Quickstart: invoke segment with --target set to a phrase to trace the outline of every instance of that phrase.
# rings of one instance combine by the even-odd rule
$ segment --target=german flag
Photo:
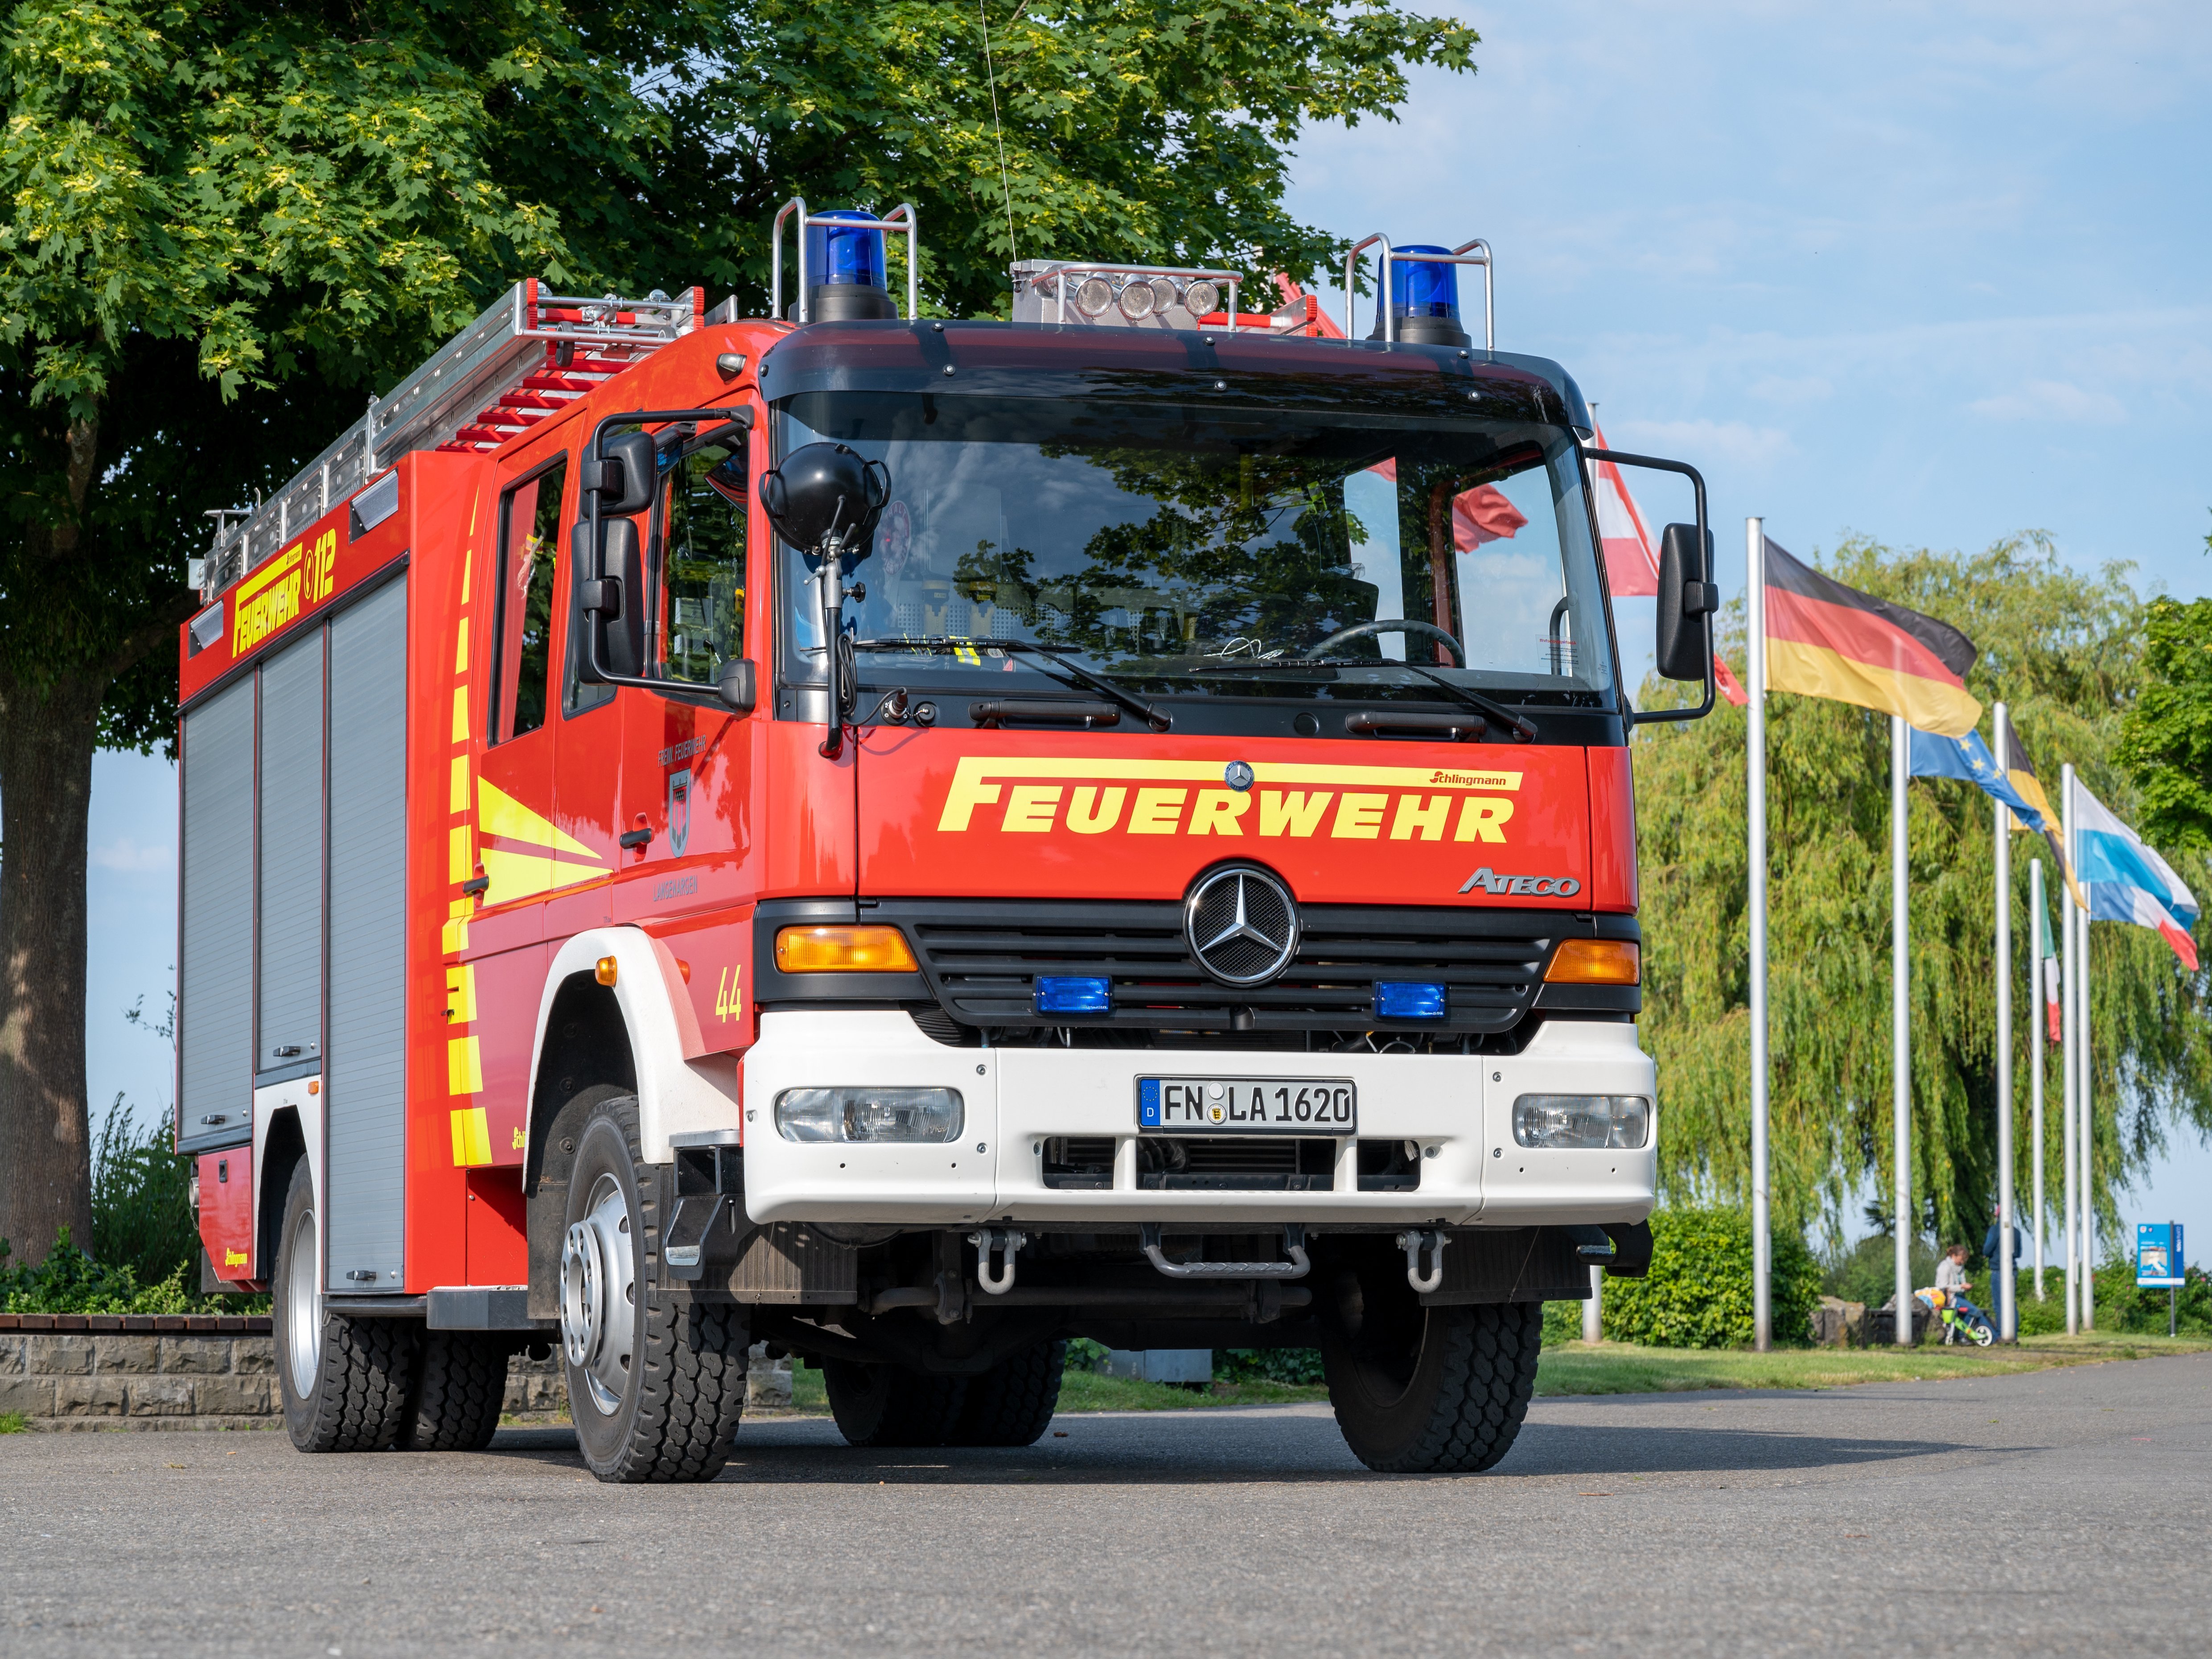
[[[2016,727],[2008,723],[2003,740],[2004,752],[1997,760],[2020,797],[2033,809],[2030,818],[2023,819],[2016,810],[2012,815],[2014,830],[2038,830],[2045,836],[2059,871],[2079,907],[2086,910],[2089,908],[2068,857],[2060,833],[2061,817],[2052,809]]]
[[[1982,707],[1966,690],[1963,678],[1978,653],[1960,632],[1933,618],[1850,588],[1818,573],[1768,539],[1765,544],[1767,689],[1838,700],[1899,716],[1910,726],[1948,737],[1962,737],[1976,729]]]

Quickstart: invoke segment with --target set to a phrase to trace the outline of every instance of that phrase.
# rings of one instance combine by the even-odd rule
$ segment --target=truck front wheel
[[[398,1317],[348,1318],[328,1314],[323,1300],[319,1226],[310,1167],[303,1157],[295,1166],[284,1204],[273,1284],[272,1322],[280,1394],[288,1433],[297,1449],[312,1453],[382,1450],[392,1446],[401,1430],[415,1355],[416,1324]]]
[[[1385,1271],[1338,1273],[1328,1301],[1322,1353],[1333,1409],[1349,1448],[1369,1468],[1389,1473],[1473,1473],[1492,1468],[1511,1449],[1533,1395],[1541,1331],[1541,1304],[1423,1307],[1399,1273],[1389,1273]]]
[[[602,1481],[628,1483],[709,1480],[727,1460],[744,1400],[747,1331],[741,1310],[653,1293],[650,1282],[659,1250],[658,1188],[644,1180],[635,1097],[617,1095],[593,1105],[580,1132],[568,1187],[561,1269],[560,1323],[568,1397],[580,1448],[589,1468]]]

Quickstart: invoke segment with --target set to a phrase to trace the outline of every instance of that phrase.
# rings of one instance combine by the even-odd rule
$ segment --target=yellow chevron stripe
[[[550,821],[514,799],[489,780],[479,779],[477,787],[478,828],[483,834],[549,848],[553,851],[587,859],[598,857],[594,850],[563,833]]]

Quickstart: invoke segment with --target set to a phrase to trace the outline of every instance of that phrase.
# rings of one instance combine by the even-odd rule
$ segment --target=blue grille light
[[[1404,255],[1449,255],[1450,249],[1433,245],[1413,245],[1394,251],[1390,266],[1390,301],[1395,317],[1432,317],[1459,320],[1456,264],[1421,260],[1404,260]]]
[[[1039,976],[1035,983],[1034,1008],[1039,1014],[1082,1014],[1110,1012],[1110,982],[1107,977],[1073,976]]]
[[[820,221],[857,221],[865,225],[877,217],[873,213],[858,209],[839,209],[809,216],[815,221],[805,228],[809,282],[817,285],[860,285],[886,289],[884,232],[871,228],[849,228]]]
[[[1447,988],[1440,982],[1377,981],[1374,988],[1373,1009],[1376,1018],[1386,1019],[1443,1019],[1447,1014]]]

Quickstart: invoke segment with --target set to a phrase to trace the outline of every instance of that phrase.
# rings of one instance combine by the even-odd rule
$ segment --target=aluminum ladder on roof
[[[701,325],[704,319],[703,289],[691,289],[672,299],[657,290],[642,300],[545,294],[538,280],[526,278],[382,398],[371,398],[366,413],[270,500],[219,516],[214,543],[191,579],[207,600],[280,550],[293,533],[350,497],[399,456],[414,450],[488,452],[606,380]]]

